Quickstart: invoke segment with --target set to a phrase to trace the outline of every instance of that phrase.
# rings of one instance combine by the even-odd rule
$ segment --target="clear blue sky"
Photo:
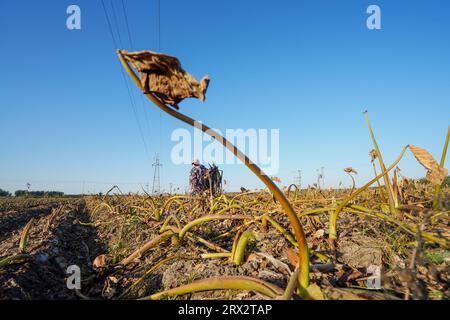
[[[325,167],[325,186],[350,185],[349,179],[342,169],[350,165],[358,171],[357,181],[360,186],[372,173],[368,154],[372,145],[362,112],[367,109],[386,163],[392,163],[406,143],[426,148],[439,160],[450,116],[450,1],[435,1],[359,1],[355,0],[325,1],[312,0],[304,1],[187,1],[161,0],[161,52],[179,57],[184,67],[197,78],[209,73],[211,80],[205,104],[191,99],[180,104],[183,112],[221,130],[232,128],[280,129],[280,177],[284,184],[290,184],[297,169],[303,171],[303,186],[315,182],[317,168]],[[170,184],[186,187],[189,165],[174,166],[170,160],[170,151],[174,144],[169,138],[173,130],[187,126],[162,113],[160,131],[160,111],[140,97],[140,92],[132,85],[133,94],[148,153],[145,149],[121,73],[100,0],[16,1],[0,2],[1,81],[0,95],[0,188],[9,190],[24,189],[28,180],[33,190],[54,189],[70,193],[80,193],[85,179],[85,192],[104,192],[115,183],[124,191],[138,191],[138,182],[151,184],[153,155],[158,152],[162,155],[161,182],[166,191]],[[158,50],[157,0],[125,0],[134,49]],[[229,181],[229,189],[261,187],[260,183],[241,165],[224,165],[225,179]],[[82,29],[69,31],[66,27],[66,9],[71,3],[81,6]],[[420,178],[426,173],[409,152],[400,165],[403,175]],[[380,5],[382,12],[382,30],[368,30],[366,8],[371,4]],[[123,47],[130,50],[121,1],[113,0]],[[104,0],[115,30],[110,0]]]

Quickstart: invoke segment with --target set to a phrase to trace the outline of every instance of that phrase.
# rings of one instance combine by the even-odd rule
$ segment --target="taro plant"
[[[240,160],[263,182],[273,195],[274,199],[280,204],[290,220],[298,246],[299,272],[298,278],[299,284],[299,295],[306,295],[307,289],[309,285],[309,252],[304,232],[299,219],[293,207],[284,194],[274,182],[271,178],[266,175],[263,171],[235,146],[214,130],[204,124],[200,123],[163,103],[157,96],[150,92],[146,92],[141,81],[131,67],[124,57],[122,51],[118,50],[117,53],[121,63],[125,70],[141,91],[145,93],[146,97],[164,112],[193,127],[201,130],[220,143],[229,150]],[[169,292],[179,294],[186,292],[198,291],[202,288],[209,288],[214,289],[226,287],[231,288],[253,288],[252,284],[267,292],[265,283],[261,288],[261,283],[254,280],[250,280],[242,282],[242,279],[222,279],[221,281],[213,280],[209,282],[201,281],[187,286],[181,289],[173,289]],[[185,231],[194,225],[191,225],[185,227],[179,234],[179,238],[183,237]],[[271,290],[269,296],[274,297],[275,291]],[[152,296],[153,298],[162,296],[157,294]],[[294,272],[294,276],[298,275]]]

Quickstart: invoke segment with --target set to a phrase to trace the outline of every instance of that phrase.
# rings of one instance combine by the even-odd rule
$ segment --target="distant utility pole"
[[[82,195],[84,195],[85,191],[85,182],[83,179],[82,184]]]
[[[154,167],[154,172],[152,190],[152,194],[159,194],[160,192],[160,171],[159,169],[162,165],[159,160],[159,154],[157,153],[155,158],[155,162],[151,165]]]
[[[321,189],[321,185],[320,182],[321,176],[319,170],[320,169],[316,169],[317,177],[317,188],[320,189]]]
[[[302,179],[301,174],[302,170],[297,170],[298,174],[298,175],[295,179],[294,184],[295,182],[300,190],[301,190],[301,185]]]
[[[322,184],[322,188],[325,189],[324,180],[324,168],[322,165],[321,170],[321,174]]]
[[[169,193],[170,194],[172,194],[172,190],[173,184],[171,183],[169,183],[169,188],[170,186]]]

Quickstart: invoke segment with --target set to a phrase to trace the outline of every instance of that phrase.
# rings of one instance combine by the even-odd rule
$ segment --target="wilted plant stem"
[[[253,237],[253,233],[250,231],[244,231],[240,236],[237,242],[237,244],[234,251],[231,256],[234,264],[239,265],[241,265],[244,260],[245,253],[247,244],[249,240]]]
[[[332,213],[330,217],[329,234],[330,239],[337,240],[337,233],[336,229],[337,219],[339,214],[346,205],[355,197],[360,194],[369,187],[375,182],[386,175],[389,171],[393,169],[402,158],[409,145],[408,145],[403,148],[401,153],[394,163],[390,167],[386,169],[380,174],[360,188],[340,203],[336,210]]]
[[[309,251],[304,232],[296,213],[294,209],[283,193],[273,181],[263,171],[235,146],[214,130],[205,125],[200,123],[189,117],[164,104],[152,94],[146,94],[147,97],[162,110],[185,123],[197,128],[209,135],[220,143],[229,150],[251,170],[269,189],[277,200],[281,205],[288,216],[295,234],[296,240],[299,246],[298,255],[300,263],[300,273],[299,277],[300,285],[300,289],[306,289],[309,285]],[[138,77],[125,60],[120,50],[118,52],[119,59],[126,71],[138,87],[142,90],[142,86]]]
[[[449,142],[450,138],[450,127],[449,125],[447,133],[446,138],[443,149],[439,166],[442,168],[444,167],[445,160],[447,152]],[[441,187],[441,185],[436,185],[435,188],[433,204],[433,208],[436,209],[438,208],[439,201],[439,195]]]
[[[26,251],[26,247],[28,242],[28,237],[29,231],[34,220],[32,217],[24,228],[21,235],[19,246],[19,250],[22,254],[23,253]]]
[[[289,281],[284,293],[281,297],[282,300],[290,300],[297,286],[298,282],[294,280],[298,277],[299,269],[299,267],[296,267],[296,268],[289,279]]]
[[[386,201],[382,187],[378,179],[377,181],[377,185],[379,189],[378,189],[380,193],[381,200],[384,202]],[[374,173],[375,178],[378,174],[377,173],[376,166],[374,162],[372,162],[372,164],[374,172]]]
[[[192,221],[185,226],[183,228],[180,232],[178,236],[180,240],[182,240],[185,234],[192,228],[201,224],[209,221],[220,220],[225,220],[246,219],[252,219],[254,218],[250,216],[240,215],[207,215],[209,216],[202,217]]]
[[[398,205],[396,197],[393,192],[392,186],[389,177],[390,176],[386,173],[383,177],[385,184],[385,186],[387,190],[389,203],[391,211],[391,213],[396,213],[396,208]],[[374,146],[376,152],[379,160],[380,166],[382,172],[387,172],[383,161],[382,156],[376,141],[372,128],[372,127],[368,116],[367,111],[363,113],[366,119]]]
[[[355,180],[353,176],[351,175],[353,174],[347,173],[350,177],[352,180],[352,188],[350,192],[350,196],[352,194],[355,189]]]
[[[168,230],[163,233],[155,237],[138,249],[125,259],[124,259],[119,263],[124,266],[125,266],[132,262],[143,254],[150,249],[154,247],[160,243],[168,239],[174,234],[172,230]]]
[[[246,290],[254,290],[272,299],[274,299],[282,295],[284,293],[281,289],[274,285],[261,280],[257,280],[249,277],[230,276],[226,277],[217,277],[199,280],[186,285],[151,295],[142,299],[143,300],[155,300],[167,297],[202,291],[227,289]]]

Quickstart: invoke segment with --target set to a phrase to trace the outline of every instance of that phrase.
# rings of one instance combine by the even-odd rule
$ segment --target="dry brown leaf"
[[[168,104],[178,109],[178,105],[184,98],[197,98],[202,101],[205,101],[205,96],[210,80],[207,75],[199,82],[190,74],[183,69],[179,60],[175,57],[155,52],[149,51],[130,52],[122,51],[120,52],[124,59],[131,63],[140,74],[141,78],[141,85],[144,93],[146,94],[151,92],[155,94],[163,103]]]
[[[420,164],[425,167],[428,171],[426,177],[431,183],[437,185],[441,184],[448,173],[448,170],[444,168],[441,168],[431,154],[425,150],[421,148],[416,146],[410,145],[409,147],[411,151]]]
[[[438,166],[436,170],[430,170],[427,172],[426,179],[430,181],[432,183],[436,185],[440,185],[448,174],[448,170],[445,168],[439,167]]]
[[[298,264],[298,256],[297,252],[293,249],[292,248],[288,248],[284,250],[284,253],[290,264],[292,266],[295,268]]]
[[[316,231],[313,237],[318,239],[323,237],[325,232],[324,229],[320,229]]]
[[[271,178],[274,182],[281,183],[281,179],[275,176],[272,176]]]
[[[375,149],[372,149],[369,154],[371,158],[371,159],[372,164],[377,158],[377,154]]]
[[[110,256],[105,254],[103,254],[96,257],[93,262],[93,267],[96,268],[104,268],[110,260]]]
[[[355,170],[351,167],[348,167],[344,169],[344,172],[348,173],[352,173],[357,174],[357,171]]]

